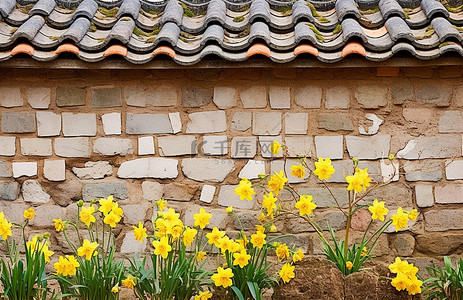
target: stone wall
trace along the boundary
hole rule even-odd
[[[156,71],[136,70],[115,71],[91,70],[2,70],[4,75],[0,86],[1,124],[0,147],[0,208],[11,221],[21,222],[23,210],[31,205],[36,207],[36,217],[32,222],[33,229],[53,232],[52,219],[74,217],[77,199],[89,200],[114,194],[125,211],[123,223],[117,227],[118,243],[123,253],[144,250],[145,245],[134,241],[130,226],[151,217],[153,201],[163,197],[182,213],[187,223],[192,224],[192,216],[201,206],[213,213],[212,225],[237,231],[237,226],[223,209],[232,204],[240,214],[247,228],[253,228],[259,203],[239,200],[233,191],[240,177],[256,178],[259,173],[283,169],[283,161],[278,157],[271,157],[269,146],[274,139],[289,146],[291,161],[299,154],[332,158],[337,172],[329,181],[341,202],[346,200],[343,172],[352,172],[351,156],[359,158],[361,167],[367,167],[376,180],[381,181],[392,170],[386,159],[391,152],[399,157],[400,173],[393,184],[377,190],[369,198],[384,199],[391,210],[399,206],[418,209],[421,214],[406,230],[394,234],[392,229],[380,240],[375,254],[385,259],[396,255],[411,257],[420,264],[443,255],[460,254],[463,247],[463,171],[462,148],[463,119],[462,68],[399,68],[313,69],[160,70]],[[290,181],[300,192],[312,194],[318,206],[316,216],[323,227],[327,219],[341,236],[345,222],[343,215],[333,208],[328,194],[313,176],[300,180],[290,175]],[[291,240],[310,254],[321,254],[321,246],[310,227],[297,221],[277,223],[280,230],[296,234]],[[364,229],[370,217],[368,212],[360,210],[353,219],[353,231]],[[55,236],[52,249],[57,252],[68,250],[62,238]],[[378,131],[376,119],[365,114],[374,114],[383,121]]]

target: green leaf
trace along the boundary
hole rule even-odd
[[[245,300],[241,292],[236,286],[232,286],[231,288],[234,292],[238,298],[240,300]]]

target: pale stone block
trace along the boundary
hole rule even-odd
[[[147,210],[145,206],[138,204],[134,205],[123,205],[122,207],[124,214],[124,222],[125,224],[138,225],[139,222],[144,222]]]
[[[322,92],[322,88],[317,86],[305,86],[303,87],[296,87],[295,90],[295,101],[297,105],[306,108],[318,108],[321,106]]]
[[[48,109],[51,101],[51,89],[49,88],[30,88],[27,90],[28,98],[28,102],[32,108],[37,109]]]
[[[456,110],[447,110],[449,111],[444,111],[442,115],[439,120],[439,125],[438,123],[440,133],[448,133],[463,132],[463,116],[461,112]]]
[[[11,200],[9,201],[16,200],[18,197],[20,192],[20,188],[19,184],[15,181],[0,181],[0,199],[5,200]]]
[[[344,150],[343,147],[343,135],[339,136],[315,136],[315,141],[316,153],[317,157],[327,158],[334,159],[342,159]]]
[[[138,86],[136,87],[130,87],[124,89],[124,93],[126,100],[127,105],[132,106],[137,106],[141,107],[150,106],[173,106],[177,104],[178,100],[178,94],[177,90],[173,87],[166,86],[166,87],[161,86],[152,88],[148,87],[149,88],[143,87]]]
[[[197,152],[197,148],[196,139],[194,135],[181,135],[177,136],[168,136],[158,137],[159,154],[163,156],[172,156],[191,155],[195,155]]]
[[[22,138],[24,139],[20,139],[21,149],[21,154],[25,156],[51,156],[52,154],[52,146],[51,139],[31,138]]]
[[[21,92],[19,87],[4,87],[0,88],[0,104],[1,106],[9,108],[14,107],[19,107],[23,105],[24,101],[22,97]]]
[[[48,111],[41,111],[37,112],[36,111],[38,137],[60,136],[61,131],[61,115]]]
[[[193,180],[203,182],[207,181],[214,182],[222,182],[230,172],[231,172],[235,169],[234,161],[230,159],[218,159],[196,158],[187,158],[182,160],[182,170],[185,176]]]
[[[218,86],[214,87],[214,93],[213,100],[214,104],[216,104],[219,109],[226,109],[230,108],[235,107],[238,99],[238,93],[237,89],[232,87]]]
[[[15,156],[16,148],[16,138],[11,136],[0,136],[0,155],[3,156]]]
[[[142,184],[143,199],[151,201],[156,201],[163,197],[163,185],[157,182],[148,181],[144,181]]]
[[[428,185],[420,184],[415,186],[415,193],[417,206],[423,208],[428,207],[432,207],[434,204],[433,185]]]
[[[325,107],[329,109],[347,109],[349,108],[350,100],[350,91],[347,87],[343,86],[333,86],[335,87],[331,87],[327,88],[326,93],[326,100]]]
[[[98,138],[94,143],[93,148],[93,152],[102,155],[108,156],[119,155],[124,156],[133,153],[133,145],[131,139],[117,138]]]
[[[459,230],[463,229],[463,222],[460,221],[463,220],[463,209],[457,209],[453,208],[451,209],[431,210],[424,212],[425,226],[425,231],[436,231]]]
[[[30,225],[40,227],[47,227],[52,228],[54,224],[53,219],[64,219],[65,209],[56,205],[46,204],[48,205],[41,205],[35,208],[35,218],[30,221]]]
[[[253,86],[253,87],[243,90],[240,94],[240,98],[244,108],[263,108],[267,107],[267,90],[265,86]]]
[[[428,136],[430,137],[423,136],[410,140],[405,147],[397,153],[397,158],[412,159],[442,158],[450,158],[462,155],[461,141],[462,137],[458,135],[437,135],[435,136]]]
[[[412,161],[405,161],[403,168],[405,172],[405,177],[407,181],[439,181],[442,177],[442,165],[438,162],[434,162]]]
[[[250,112],[235,112],[233,115],[231,127],[233,130],[240,131],[245,131],[251,128],[252,113]]]
[[[387,158],[389,154],[390,148],[390,143],[391,137],[388,133],[383,135],[378,135],[367,137],[350,136],[346,136],[346,143],[348,152],[351,157],[355,157],[359,159],[364,159],[369,160],[383,158]]]
[[[102,182],[85,184],[82,190],[82,194],[83,200],[87,202],[96,199],[102,198],[106,198],[113,194],[114,198],[124,200],[129,198],[129,195],[126,182],[124,181],[104,181]]]
[[[355,97],[359,104],[360,104],[365,108],[376,108],[385,106],[387,104],[387,100],[388,90],[386,86],[368,84],[363,86],[358,87],[356,92]]]
[[[448,184],[444,186],[436,186],[435,189],[435,202],[438,204],[459,204],[463,203],[463,196],[462,198],[463,190],[463,184]]]
[[[294,134],[303,135],[307,134],[308,124],[308,114],[306,113],[285,113],[284,118],[285,116],[285,134]]]
[[[153,155],[155,154],[154,137],[152,136],[147,136],[143,137],[139,137],[138,140],[138,155]]]
[[[234,190],[237,186],[238,185],[221,185],[220,190],[218,198],[218,205],[225,207],[231,206],[235,208],[248,209],[252,209],[254,205],[255,201],[255,196],[257,195],[252,195],[252,201],[246,200],[240,200],[240,196],[237,195]]]
[[[288,153],[289,157],[295,157],[299,156],[312,157],[315,155],[315,148],[314,144],[313,137],[307,136],[299,136],[295,137],[291,136],[289,137],[285,137],[285,145],[286,145],[288,149]]]
[[[81,168],[75,167],[72,168],[73,173],[80,179],[102,179],[107,176],[112,176],[113,172],[111,164],[107,161],[100,161],[94,162],[90,161],[85,163],[85,167]]]
[[[103,114],[102,117],[103,128],[105,135],[121,135],[122,131],[121,130],[121,114],[119,113],[106,113],[108,114]]]
[[[65,172],[65,160],[51,160],[46,159],[48,160],[44,160],[44,168],[43,170],[44,176],[47,180],[52,181],[63,181],[66,179]]]
[[[253,114],[253,126],[252,131],[253,135],[280,135],[282,128],[281,113],[277,112],[257,112]]]
[[[456,160],[449,162],[446,166],[446,176],[447,180],[452,180],[463,179],[463,160]]]
[[[222,132],[227,130],[226,115],[224,111],[207,111],[203,112],[199,112],[188,114],[189,119],[186,130],[187,133],[207,133]]]
[[[182,131],[182,126],[180,114],[179,112],[174,112],[176,113],[169,113],[169,118],[174,135]]]
[[[1,128],[4,133],[36,133],[36,121],[34,112],[26,111],[5,111],[7,112],[2,112],[1,117]]]
[[[13,162],[12,164],[13,176],[14,178],[18,178],[23,176],[28,177],[32,177],[37,176],[37,163],[35,162]]]
[[[271,108],[276,109],[289,109],[290,107],[290,87],[270,86],[269,89],[269,96],[270,104]]]
[[[399,179],[399,162],[397,161],[383,161],[382,159],[381,164],[381,173],[383,180],[383,182],[386,182],[391,181],[391,182],[400,180]]]
[[[200,201],[204,202],[209,204],[212,203],[216,189],[216,187],[211,185],[204,185],[202,188],[202,189],[200,197]]]
[[[173,132],[170,119],[168,114],[139,114],[127,113],[126,120],[126,133],[129,134],[168,134]]]
[[[22,188],[22,195],[25,202],[28,202],[36,204],[41,204],[48,203],[51,199],[50,195],[45,192],[42,188],[40,184],[35,180],[27,180],[23,183]]]
[[[124,239],[123,239],[120,251],[122,253],[145,253],[146,249],[147,241],[148,240],[144,238],[142,242],[137,241],[134,236],[133,231],[128,231],[125,235]]]
[[[229,154],[228,153],[228,143],[227,136],[203,136],[203,144],[202,142],[203,153],[206,155],[215,155],[220,156]]]
[[[243,167],[238,175],[239,178],[246,178],[250,180],[253,179],[257,179],[259,174],[266,174],[266,168],[265,161],[249,160],[244,167]]]
[[[271,146],[275,141],[279,143],[280,144],[282,144],[282,140],[281,136],[270,137],[264,136],[260,136],[259,139],[259,145],[262,157],[265,158],[279,157],[283,157],[284,150],[281,147],[278,154],[273,154],[272,149],[271,151]]]
[[[160,179],[169,178],[176,178],[178,175],[178,169],[177,171],[178,162],[176,159],[160,158],[151,158],[141,158],[133,160],[123,162],[120,167],[118,171],[117,176],[121,178],[162,178]]]
[[[96,114],[92,113],[62,113],[63,133],[64,136],[74,137],[77,136],[96,136]]]
[[[235,137],[232,139],[231,146],[231,150],[230,148],[232,158],[252,158],[256,156],[257,152],[257,138],[255,137]]]
[[[55,152],[57,156],[66,157],[90,157],[90,150],[89,139],[84,137],[77,137],[73,138],[55,138]]]

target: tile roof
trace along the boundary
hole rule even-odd
[[[437,58],[448,51],[462,55],[463,9],[462,0],[358,0],[308,0],[289,1],[285,0],[73,0],[0,0],[0,61],[5,61],[20,53],[26,54],[39,61],[51,61],[68,52],[86,62],[97,62],[109,56],[120,56],[135,64],[147,63],[159,55],[166,55],[180,65],[192,65],[207,57],[218,57],[230,61],[243,61],[254,55],[262,55],[277,63],[289,62],[301,55],[312,56],[325,63],[337,62],[352,54],[360,55],[371,61],[384,61],[399,52],[407,52],[422,60]]]

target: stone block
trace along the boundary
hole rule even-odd
[[[51,101],[51,89],[49,88],[28,88],[27,92],[27,96],[28,102],[31,107],[35,109],[48,109]]]
[[[327,88],[326,93],[326,98],[325,107],[329,109],[348,109],[350,105],[351,96],[351,92],[347,87],[343,86],[335,86]]]
[[[438,162],[422,162],[406,161],[404,165],[405,177],[407,181],[431,181],[436,182],[442,179],[442,165]]]
[[[0,181],[0,199],[5,200],[16,200],[18,197],[20,192],[20,188],[19,183],[18,183],[14,181]]]
[[[442,231],[455,230],[459,230],[463,229],[463,222],[460,220],[463,220],[463,209],[442,209],[440,210],[431,210],[424,212],[425,226],[425,230],[435,232]]]
[[[416,94],[416,101],[426,104],[433,104],[439,107],[445,107],[450,105],[450,101],[452,90],[450,87],[436,84],[428,81],[425,85],[424,83],[417,87]]]
[[[122,208],[124,212],[124,222],[125,224],[136,225],[140,222],[144,223],[145,217],[147,212],[147,208],[142,205],[136,204],[138,205],[123,205]]]
[[[36,130],[36,121],[34,112],[27,112],[24,111],[20,112],[3,112],[1,118],[1,125],[3,133],[34,133]]]
[[[381,160],[380,165],[380,178],[375,179],[374,177],[373,179],[379,182],[389,182],[398,181],[400,176],[399,171],[399,163],[398,161],[394,161],[392,162],[388,160]]]
[[[406,121],[418,124],[428,124],[432,122],[435,118],[434,115],[434,111],[428,108],[421,108],[414,107],[410,108],[403,108],[403,115]]]
[[[59,136],[61,132],[61,115],[48,111],[36,111],[37,124],[37,128],[38,136],[40,137]]]
[[[448,110],[443,112],[442,116],[440,117],[438,127],[439,125],[439,133],[448,133],[463,132],[463,116],[460,111],[454,110]]]
[[[171,133],[173,132],[170,120],[168,114],[139,114],[127,113],[126,128],[126,134],[158,134]]]
[[[270,104],[271,108],[276,109],[288,109],[290,108],[291,98],[291,93],[290,87],[273,86],[269,86],[269,96]]]
[[[5,178],[12,177],[12,172],[10,168],[9,163],[3,160],[0,160],[0,178]]]
[[[155,154],[154,137],[152,136],[147,136],[143,137],[139,137],[138,140],[138,155],[153,155]]]
[[[3,156],[15,156],[16,148],[16,138],[12,136],[0,136],[0,155]]]
[[[448,233],[440,232],[430,233],[428,232],[424,234],[417,235],[416,240],[417,246],[417,250],[421,252],[428,253],[430,252],[441,256],[452,254],[463,244],[463,235],[459,233]]]
[[[329,113],[319,113],[318,128],[323,129],[330,131],[342,131],[340,130],[349,131],[353,131],[353,124],[348,113],[335,113],[331,112]]]
[[[82,192],[83,200],[88,202],[95,199],[106,198],[112,195],[117,199],[124,200],[129,198],[129,195],[126,183],[122,181],[104,181],[106,182],[84,184]]]
[[[289,157],[296,157],[300,156],[313,157],[315,154],[315,148],[314,144],[313,137],[308,136],[300,137],[298,137],[289,136],[285,137],[285,144],[288,149],[288,153]]]
[[[132,106],[137,106],[141,107],[150,106],[162,106],[160,107],[174,106],[177,104],[178,98],[178,93],[176,88],[171,86],[167,86],[145,87],[137,86],[135,87],[129,87],[124,89],[124,94],[127,105]]]
[[[106,113],[108,114],[103,114],[101,118],[102,118],[103,128],[105,135],[121,135],[121,113]]]
[[[196,181],[204,182],[208,181],[213,182],[223,182],[228,174],[234,170],[235,166],[234,161],[230,159],[218,159],[196,158],[186,158],[182,160],[182,171],[186,177]]]
[[[253,115],[253,122],[252,131],[253,135],[280,135],[282,128],[281,113],[277,112],[254,112]]]
[[[52,146],[51,139],[33,138],[24,138],[20,139],[21,150],[21,154],[25,156],[51,156],[52,154]]]
[[[48,227],[52,228],[54,224],[53,218],[54,219],[63,219],[65,213],[65,209],[55,205],[48,204],[46,205],[42,205],[35,208],[35,218],[30,221],[30,225],[38,227]]]
[[[24,102],[23,98],[21,94],[21,91],[19,87],[1,87],[0,90],[0,105],[7,108],[23,106]]]
[[[390,86],[392,102],[395,104],[402,104],[406,101],[413,101],[414,99],[415,94],[414,93],[414,89],[412,85],[409,81],[408,79],[401,78],[399,79],[395,79],[392,81]]]
[[[58,107],[77,106],[82,106],[86,104],[86,92],[85,88],[79,87],[68,87],[60,86],[56,88],[56,104]]]
[[[213,155],[218,156],[227,155],[228,153],[228,143],[227,136],[223,135],[225,136],[203,136],[202,148],[203,154],[208,155]]]
[[[240,131],[245,131],[251,128],[251,124],[252,116],[251,112],[235,112],[232,119],[231,123],[231,127],[233,130]]]
[[[283,144],[281,136],[272,137],[264,136],[260,136],[259,139],[259,145],[261,153],[261,156],[265,158],[270,158],[283,157],[283,152],[284,152],[280,147],[280,150],[278,154],[273,154],[272,149],[271,151],[271,146],[275,141],[279,143],[279,144]]]
[[[458,86],[454,86],[453,97],[453,104],[458,107],[463,107],[463,86],[457,85]]]
[[[93,152],[100,155],[109,156],[119,155],[124,156],[129,154],[133,154],[133,145],[131,139],[117,138],[99,138],[95,140],[93,147]]]
[[[361,104],[365,108],[377,108],[386,106],[388,93],[387,87],[373,84],[370,84],[358,87],[355,93],[355,97],[359,104]]]
[[[215,209],[208,207],[203,207],[205,211],[212,214],[212,216],[209,220],[210,224],[206,225],[207,230],[216,227],[221,230],[226,229],[228,222],[228,216],[224,209]],[[184,221],[187,226],[193,227],[195,221],[193,216],[199,212],[201,206],[197,205],[188,207],[186,211]]]
[[[355,157],[359,159],[363,159],[370,160],[382,158],[387,158],[389,154],[390,148],[390,144],[391,136],[387,134],[382,135],[376,135],[368,137],[346,136],[345,138],[348,152],[351,157]]]
[[[178,134],[176,133],[182,132],[182,123],[179,112],[174,112],[176,113],[169,113],[169,121],[170,119],[172,129],[174,134]]]
[[[452,160],[445,165],[445,171],[447,180],[454,180],[463,179],[463,160]]]
[[[73,138],[56,138],[54,148],[55,146],[55,155],[63,157],[90,157],[90,148],[89,139],[85,137],[77,137]]]
[[[215,86],[214,89],[213,101],[216,106],[220,109],[226,109],[231,108],[236,106],[238,98],[239,97],[237,89],[232,87],[219,86]]]
[[[344,151],[343,140],[343,135],[339,136],[315,136],[315,140],[316,156],[318,157],[334,159],[342,159]]]
[[[248,161],[245,165],[241,170],[238,175],[239,178],[245,178],[250,180],[253,179],[257,179],[259,174],[265,174],[266,172],[266,168],[265,161],[252,160],[248,160]]]
[[[63,135],[68,137],[85,136],[96,136],[96,114],[92,113],[70,113],[64,112],[66,113],[62,113],[62,117]]]
[[[92,103],[92,108],[102,108],[121,107],[122,103],[121,88],[119,87],[91,87]]]
[[[268,98],[267,95],[267,88],[264,86],[254,86],[243,90],[240,94],[240,98],[244,108],[246,109],[249,108],[263,108],[267,107]]]
[[[175,183],[171,183],[164,185],[164,197],[162,197],[166,200],[169,200],[187,202],[191,201],[195,196],[200,188],[197,185],[187,184],[178,183],[174,182]]]
[[[28,177],[32,177],[37,176],[37,162],[13,162],[12,165],[13,176],[14,178],[18,178],[23,176]]]
[[[10,222],[13,222],[19,224],[23,222],[24,220],[24,215],[23,217],[24,210],[28,209],[31,206],[26,204],[11,202],[6,202],[2,201],[0,205],[0,211],[4,213],[5,218]],[[13,234],[11,238],[15,240],[17,244],[19,242],[18,241],[21,237],[19,229],[17,236],[15,236],[15,232],[17,229],[16,230],[12,228],[11,227]]]
[[[213,92],[211,89],[207,88],[198,87],[192,86],[188,86],[183,88],[182,93],[182,106],[185,107],[200,107],[204,106],[208,104],[212,101],[213,96]]]
[[[334,183],[346,183],[345,176],[351,175],[354,173],[354,169],[352,160],[341,160],[339,161],[333,161],[332,164],[335,170],[335,173],[331,175],[330,179],[326,180],[327,182]]]
[[[50,181],[63,181],[66,179],[65,164],[65,160],[58,160],[46,159],[48,160],[44,160],[44,163],[43,174],[46,179]]]
[[[463,184],[446,184],[448,185],[440,186],[436,186],[435,189],[435,200],[436,204],[459,204],[463,203]]]
[[[163,197],[163,189],[164,191],[163,185],[157,182],[147,181],[143,181],[142,186],[143,197],[145,200],[152,201],[157,201],[161,198]]]
[[[450,158],[454,157],[461,156],[462,151],[461,146],[461,136],[455,135],[437,135],[435,136],[428,136],[430,137],[423,136],[410,140],[407,144],[404,149],[400,150],[397,154],[397,158],[411,159],[444,158]]]
[[[189,155],[193,155],[197,154],[197,148],[196,139],[194,135],[181,135],[177,136],[168,136],[158,137],[159,154],[163,156],[176,156]]]
[[[294,134],[303,135],[307,134],[308,122],[308,114],[306,113],[286,113],[284,114],[285,122],[285,134]]]
[[[237,186],[238,185],[222,185],[220,188],[218,199],[218,205],[225,207],[231,206],[235,208],[244,209],[252,209],[254,205],[255,201],[255,199],[254,199],[256,195],[252,195],[253,199],[252,201],[246,200],[240,200],[240,198],[234,191]]]
[[[405,233],[401,233],[394,236],[393,235],[392,241],[392,245],[396,251],[398,256],[403,257],[412,256],[414,251],[415,245],[415,239],[412,234]]]
[[[313,201],[319,208],[332,207],[337,207],[336,202],[329,190],[324,187],[302,187],[298,189],[300,195],[310,195],[313,197]],[[341,207],[348,207],[348,191],[344,188],[330,187],[331,191],[336,198]]]
[[[303,178],[299,178],[295,176],[291,175],[292,169],[291,171],[291,166],[295,165],[299,165],[301,163],[300,160],[291,159],[287,159],[286,162],[286,166],[284,161],[280,160],[273,160],[271,163],[271,175],[274,175],[274,171],[278,173],[282,170],[284,170],[286,174],[288,179],[288,183],[292,184],[293,183],[299,183],[306,182],[310,175],[310,173],[307,169],[305,175]]]
[[[112,176],[113,172],[111,164],[107,161],[99,161],[95,162],[89,161],[85,163],[84,168],[74,167],[72,169],[73,173],[80,179],[102,179],[107,176]]]
[[[199,200],[202,202],[210,204],[213,200],[215,194],[216,188],[215,186],[205,184],[202,188]]]
[[[178,164],[178,161],[174,159],[162,158],[157,158],[151,157],[149,158],[140,158],[128,161],[123,162],[120,167],[118,171],[117,176],[121,178],[161,178],[159,179],[175,178],[178,176],[178,172],[177,168]]]
[[[432,207],[434,204],[433,186],[431,185],[430,185],[419,184],[415,186],[415,194],[417,206],[421,208]]]
[[[230,149],[232,158],[252,158],[256,156],[257,152],[257,138],[255,137],[234,137],[231,142],[231,147]]]
[[[303,107],[304,108],[318,108],[321,106],[322,92],[322,88],[317,86],[312,86],[308,85],[310,86],[296,87],[294,90],[295,103],[299,106]]]
[[[399,183],[384,185],[375,189],[368,194],[359,204],[370,204],[376,199],[379,201],[385,201],[385,202],[389,208],[403,207],[405,209],[409,208],[414,207],[412,189],[403,184]],[[393,211],[390,209],[390,214]]]
[[[50,195],[45,192],[42,188],[40,184],[35,180],[29,180],[31,179],[24,181],[23,185],[22,186],[22,195],[25,202],[27,202],[35,204],[43,204],[48,203],[51,199]]]
[[[224,111],[206,111],[200,112],[192,113],[188,115],[189,119],[186,130],[187,133],[207,133],[222,132],[227,130],[226,115]]]
[[[146,249],[147,241],[148,240],[144,238],[142,242],[137,241],[134,236],[133,231],[128,231],[125,235],[121,245],[120,252],[123,253],[145,253]]]

